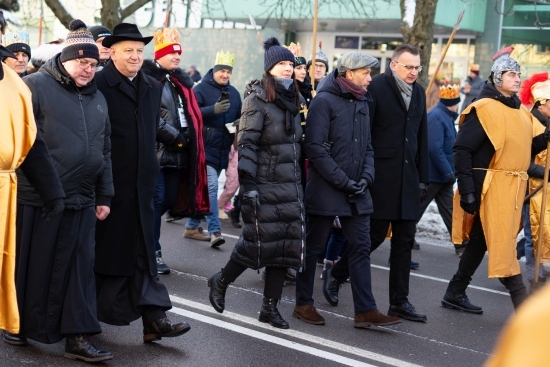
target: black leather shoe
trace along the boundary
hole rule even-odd
[[[277,299],[268,298],[264,298],[262,306],[259,317],[260,322],[268,323],[272,326],[278,328],[285,329],[289,329],[289,324],[283,319],[278,310],[276,306],[278,301]]]
[[[338,295],[341,284],[333,277],[331,273],[332,269],[331,267],[327,267],[323,272],[323,294],[328,303],[333,306],[337,306],[339,301]]]
[[[293,273],[291,268],[287,268],[287,272],[286,270],[284,285],[295,285],[296,283],[296,278],[294,273]]]
[[[64,357],[73,360],[81,360],[87,362],[98,362],[112,359],[113,357],[111,353],[107,351],[98,350],[91,342],[86,335],[66,335],[66,341],[65,352]]]
[[[212,276],[208,281],[208,287],[210,287],[209,299],[211,304],[218,313],[223,313],[225,305],[225,296],[228,285],[221,276],[221,271]]]
[[[7,332],[8,331],[3,331],[3,338],[4,342],[12,345],[23,346],[27,345],[27,338],[19,335],[20,334],[15,334]]]
[[[417,262],[411,261],[410,264],[410,268],[411,270],[415,270],[419,269],[419,263]]]
[[[465,293],[458,293],[446,292],[441,302],[444,307],[459,310],[465,312],[477,314],[482,314],[483,312],[482,308],[478,306],[473,305],[469,300]]]
[[[411,303],[407,301],[407,302],[397,305],[390,305],[388,315],[392,316],[396,316],[404,319],[412,321],[427,322],[427,318],[426,315],[417,312],[414,307]]]
[[[168,318],[162,318],[144,326],[143,333],[144,334],[143,339],[144,342],[149,342],[162,339],[162,337],[176,337],[182,335],[190,330],[190,326],[187,322],[183,322],[176,324],[172,324]]]

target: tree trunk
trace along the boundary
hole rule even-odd
[[[118,0],[101,0],[102,6],[100,13],[101,17],[101,24],[111,30],[113,29],[115,25],[119,24],[121,22],[121,18],[119,13],[120,1]]]
[[[71,14],[67,11],[61,3],[60,0],[45,0],[46,5],[50,8],[58,20],[68,29],[69,29],[69,25],[72,20],[74,19]]]
[[[406,22],[402,22],[401,30],[404,42],[413,45],[418,48],[420,53],[421,63],[423,70],[419,75],[418,81],[422,86],[427,87],[429,80],[429,65],[433,40],[433,27],[437,3],[437,0],[422,0],[416,2],[416,6],[412,28]],[[406,0],[400,0],[401,13],[404,18],[406,11]]]

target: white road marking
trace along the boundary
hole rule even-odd
[[[289,329],[278,329],[273,327],[268,324],[258,322],[258,320],[235,313],[226,311],[221,315],[214,311],[210,305],[206,305],[176,296],[170,295],[172,302],[197,309],[203,312],[211,313],[222,316],[227,319],[246,324],[253,325],[255,329],[260,328],[271,332],[298,339],[319,345],[322,349],[312,347],[241,326],[214,318],[176,307],[174,307],[169,311],[180,315],[258,339],[279,345],[288,348],[349,366],[353,366],[376,367],[374,365],[369,364],[334,353],[328,352],[327,348],[334,349],[363,358],[394,366],[413,367],[420,367],[420,365],[413,364],[405,361],[333,341],[297,331]]]

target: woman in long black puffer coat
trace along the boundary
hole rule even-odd
[[[287,268],[297,269],[302,265],[305,242],[305,218],[299,161],[301,153],[300,144],[302,134],[299,111],[299,92],[293,79],[294,55],[273,37],[264,42],[264,74],[261,81],[254,81],[248,85],[240,122],[238,174],[243,194],[242,213],[244,225],[242,234],[235,246],[230,259],[224,269],[209,279],[210,294],[209,298],[213,307],[220,313],[224,310],[226,288],[249,267],[254,270],[266,267],[263,305],[260,312],[259,321],[269,323],[274,327],[286,329],[290,326],[281,316],[276,306],[281,297]]]

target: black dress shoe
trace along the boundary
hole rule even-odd
[[[477,314],[482,314],[483,312],[482,308],[478,306],[473,305],[469,300],[465,293],[460,293],[446,292],[441,302],[444,307],[459,310],[465,312]]]
[[[388,310],[388,315],[392,316],[396,316],[404,319],[412,321],[427,322],[427,318],[426,315],[417,312],[414,307],[411,303],[407,301],[405,303],[397,305],[390,305],[389,312]]]
[[[3,331],[3,338],[4,342],[13,345],[24,346],[28,344],[27,342],[27,338],[19,335],[20,334],[15,334],[7,332],[8,331]]]
[[[341,283],[333,277],[331,272],[333,267],[327,267],[323,272],[323,294],[328,303],[333,306],[337,306],[339,301],[338,295],[340,287],[341,287]]]
[[[87,362],[98,362],[112,359],[113,357],[111,353],[107,351],[98,350],[91,342],[86,335],[66,335],[66,341],[65,352],[64,357],[69,359],[76,360],[81,360]]]
[[[190,326],[187,322],[183,322],[176,324],[172,324],[168,318],[163,318],[155,321],[145,326],[144,324],[143,335],[144,333],[143,340],[145,342],[149,342],[162,339],[162,337],[176,337],[182,335],[190,330]]]

